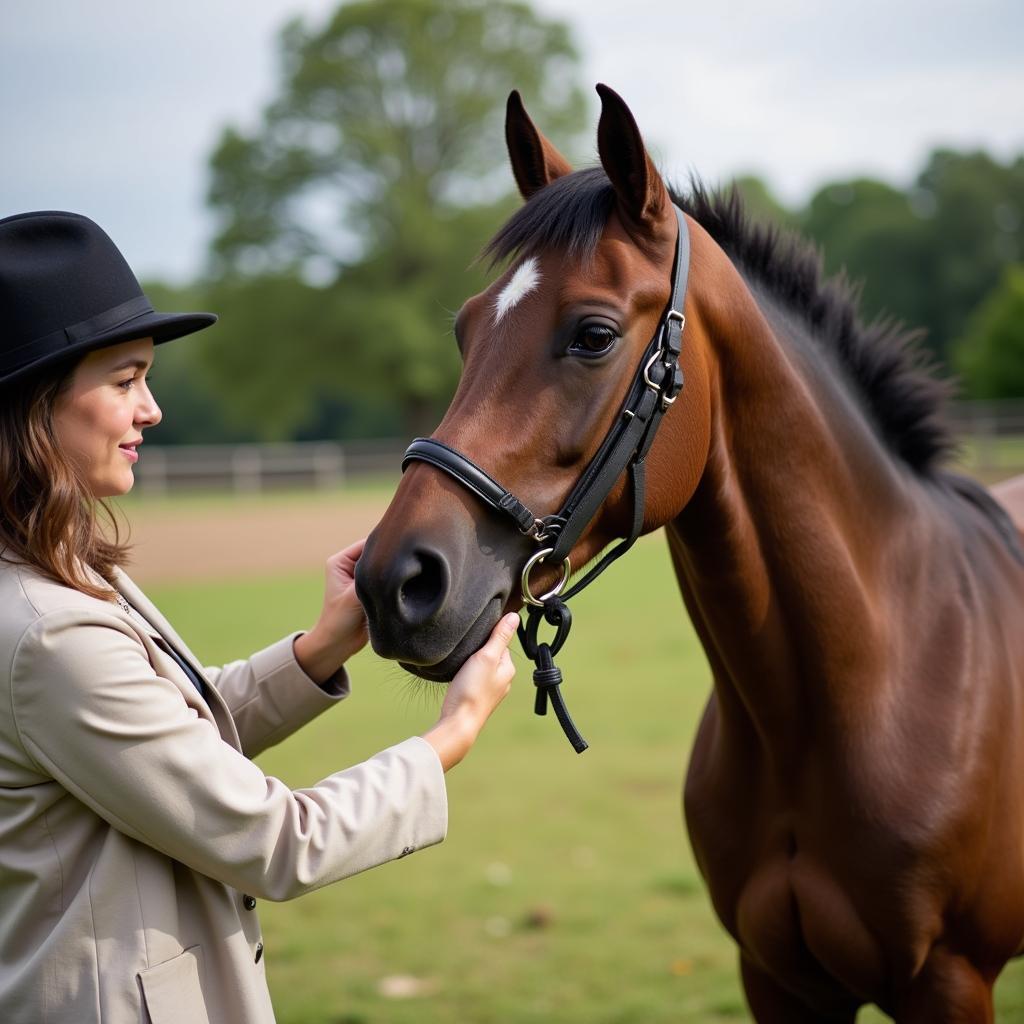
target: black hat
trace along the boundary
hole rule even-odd
[[[212,326],[218,317],[209,313],[156,313],[121,253],[105,232],[90,219],[74,213],[46,211],[25,213],[0,220],[0,384],[8,382],[76,353],[147,336],[160,343]]]

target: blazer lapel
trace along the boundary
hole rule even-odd
[[[132,607],[138,610],[144,618],[157,632],[158,637],[163,643],[172,648],[177,655],[190,666],[197,676],[204,682],[206,699],[223,737],[241,751],[241,744],[231,713],[216,687],[207,677],[202,665],[159,610],[121,569],[115,567],[115,578],[118,591]]]

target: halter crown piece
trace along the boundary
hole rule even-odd
[[[553,659],[565,643],[573,620],[566,602],[579,593],[634,544],[642,528],[645,499],[645,460],[663,416],[682,390],[683,374],[679,363],[685,319],[683,311],[689,267],[690,243],[685,215],[675,206],[678,230],[670,300],[651,341],[646,348],[616,420],[559,512],[539,518],[519,499],[465,455],[434,438],[416,438],[403,455],[402,471],[413,461],[423,461],[450,475],[494,510],[512,520],[519,532],[533,539],[539,547],[526,562],[521,575],[522,596],[528,607],[526,624],[519,627],[519,639],[528,658],[535,663],[536,714],[545,716],[549,697],[561,727],[578,754],[588,747],[568,712],[560,688],[563,678]],[[601,558],[579,581],[565,591],[571,570],[569,554],[625,470],[629,470],[633,495],[633,513],[630,534]],[[543,561],[562,565],[562,578],[553,589],[537,597],[532,592],[529,579],[533,567]],[[542,619],[556,628],[551,643],[539,642],[538,629]]]

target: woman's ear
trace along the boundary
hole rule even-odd
[[[518,90],[513,90],[508,97],[505,128],[507,146],[514,176],[521,195],[526,199],[558,177],[571,173],[572,169],[569,163],[535,126],[526,111]]]
[[[613,185],[620,214],[624,220],[648,234],[654,235],[671,207],[670,197],[660,175],[649,157],[632,113],[621,97],[606,85],[599,84],[595,87],[601,98],[602,108],[598,129],[598,147],[601,163]]]

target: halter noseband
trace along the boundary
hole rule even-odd
[[[423,461],[447,473],[493,509],[511,519],[520,533],[533,539],[539,546],[522,570],[522,596],[528,607],[526,624],[519,627],[519,637],[527,657],[535,663],[534,680],[537,690],[535,713],[545,715],[549,695],[559,722],[578,754],[588,747],[569,715],[560,690],[562,677],[552,658],[562,648],[571,627],[571,613],[565,603],[596,579],[610,564],[626,552],[639,537],[643,521],[645,486],[645,459],[662,418],[683,388],[683,375],[679,360],[685,319],[683,312],[689,265],[689,234],[684,214],[674,206],[678,225],[672,292],[667,307],[645,352],[613,425],[559,512],[538,517],[515,495],[505,488],[465,455],[433,438],[416,438],[403,455],[402,471],[413,461]],[[630,471],[634,501],[630,533],[579,580],[563,594],[571,569],[568,555],[626,469]],[[552,590],[538,597],[530,591],[529,576],[535,565],[548,561],[562,564],[562,578]],[[551,644],[538,642],[537,632],[542,618],[557,629]]]

